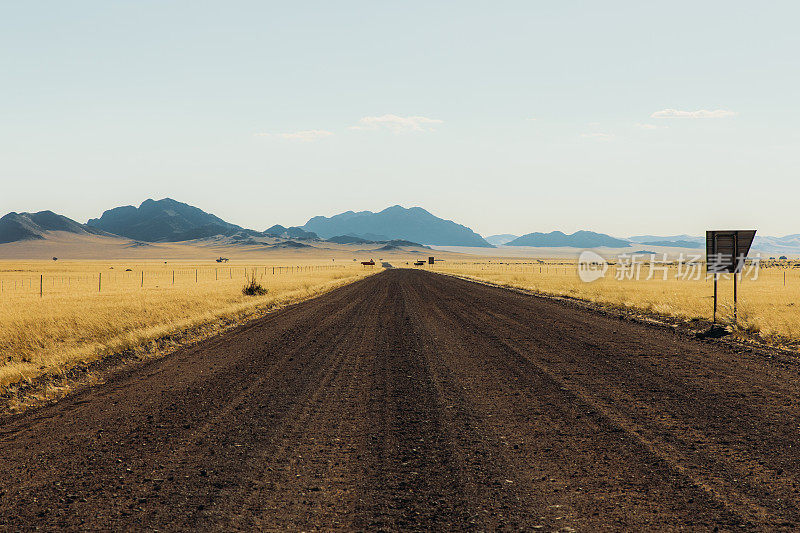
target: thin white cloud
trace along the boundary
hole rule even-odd
[[[636,127],[643,130],[653,130],[660,129],[660,127],[656,125],[647,123],[638,123],[637,122]]]
[[[357,125],[351,126],[350,129],[357,130],[372,130],[387,129],[396,133],[410,132],[433,131],[433,126],[444,123],[443,121],[422,116],[410,116],[404,117],[392,114],[387,114],[380,116],[369,116],[361,118]]]
[[[713,110],[707,110],[703,109],[694,111],[689,111],[673,109],[665,109],[654,112],[651,116],[651,118],[725,118],[737,115],[739,113],[732,111],[723,109]]]
[[[255,135],[259,136],[270,137],[275,137],[290,140],[295,140],[305,142],[309,142],[328,137],[333,135],[333,132],[322,130],[303,130],[303,131],[280,133],[272,134],[274,133],[259,133]]]
[[[600,141],[609,141],[614,139],[614,134],[597,132],[595,133],[582,133],[580,136],[583,138],[592,139]]]

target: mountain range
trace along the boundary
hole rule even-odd
[[[653,246],[678,247],[684,248],[705,249],[705,236],[695,236],[683,234],[681,235],[662,236],[650,235],[640,235],[628,237],[628,240],[638,244]],[[781,237],[767,236],[756,235],[752,245],[752,249],[758,252],[773,253],[796,253],[800,252],[800,234],[792,234]]]
[[[265,234],[277,237],[288,238],[311,239],[317,239],[318,237],[315,233],[307,231],[299,227],[286,227],[277,224],[265,230]]]
[[[122,237],[144,243],[174,242],[225,237],[237,244],[253,244],[257,238],[272,238],[306,240],[329,240],[329,242],[379,244],[393,248],[401,246],[418,246],[430,244],[491,247],[479,235],[466,227],[437,217],[419,207],[407,209],[400,206],[394,206],[377,213],[367,211],[342,213],[333,217],[314,217],[303,227],[288,227],[277,224],[262,232],[238,226],[196,207],[168,198],[159,200],[147,199],[137,207],[130,205],[117,207],[104,211],[100,217],[91,219],[85,225],[47,210],[37,213],[9,213],[0,220],[0,243],[46,239],[50,232],[57,231],[78,234]],[[311,228],[319,228],[319,234]]]
[[[685,234],[679,235],[670,235],[666,236],[650,235],[640,235],[627,237],[629,241],[639,243],[653,242],[655,241],[688,242],[705,243],[705,237],[693,236]]]
[[[480,247],[489,247],[493,246],[468,227],[435,216],[421,207],[405,208],[396,204],[379,212],[364,211],[358,212],[349,211],[330,217],[319,216],[311,218],[302,228],[312,232],[323,238],[345,235],[349,235],[371,240],[386,240],[401,239],[429,245]]]
[[[549,233],[530,233],[517,238],[506,243],[506,246],[554,247],[592,248],[601,247],[617,248],[630,246],[630,242],[612,237],[608,235],[589,231],[579,231],[568,235],[560,231],[554,231]]]
[[[11,212],[0,218],[0,244],[21,241],[46,239],[54,232],[106,237],[122,237],[143,243],[176,242],[201,239],[238,244],[270,244],[274,246],[304,246],[300,241],[348,244],[382,244],[389,247],[434,245],[490,248],[497,246],[561,247],[584,248],[623,248],[646,246],[686,249],[703,249],[705,236],[681,235],[637,235],[624,239],[584,230],[569,234],[558,231],[546,233],[530,233],[520,236],[509,234],[492,235],[484,238],[466,226],[440,218],[420,207],[405,208],[396,204],[379,212],[363,211],[349,211],[329,217],[321,216],[313,217],[303,226],[274,225],[264,231],[243,228],[193,206],[168,198],[159,200],[147,199],[138,208],[130,205],[109,209],[85,225],[51,211],[24,213]],[[755,236],[753,251],[769,253],[800,253],[800,233],[781,237]],[[275,243],[275,239],[287,241]]]
[[[136,240],[147,242],[174,242],[211,237],[217,235],[231,235],[245,230],[241,227],[227,222],[198,208],[171,199],[167,198],[158,201],[147,199],[137,208],[131,205],[114,208],[104,212],[100,218],[88,220],[87,225],[110,233]]]
[[[43,211],[35,213],[20,213],[12,212],[0,218],[0,243],[6,243],[29,240],[43,240],[47,238],[49,232],[59,231],[82,235],[108,235],[106,232],[80,223],[51,211]]]

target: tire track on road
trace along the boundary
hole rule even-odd
[[[536,322],[529,323],[521,322],[518,314],[510,316],[502,311],[502,307],[492,307],[474,302],[459,301],[460,312],[450,308],[441,317],[444,321],[449,315],[462,323],[452,329],[476,328],[478,337],[507,348],[513,359],[507,368],[508,372],[517,373],[531,366],[539,373],[601,414],[611,423],[639,442],[650,452],[736,514],[740,515],[747,524],[769,523],[777,528],[794,526],[794,520],[785,521],[782,516],[798,514],[791,495],[797,493],[797,478],[763,467],[763,461],[756,457],[728,460],[734,451],[721,446],[711,446],[705,463],[696,464],[686,460],[687,456],[698,455],[694,449],[690,454],[658,436],[665,433],[672,440],[683,440],[693,448],[702,448],[713,440],[672,417],[667,411],[661,410],[651,414],[645,424],[656,422],[654,428],[635,421],[643,416],[631,416],[630,412],[642,407],[653,412],[653,405],[631,398],[622,383],[615,384],[607,379],[593,382],[591,388],[579,385],[591,362],[583,356],[573,362],[569,372],[553,370],[547,362],[548,358],[538,355],[544,352],[559,354],[569,353],[580,354],[580,350],[571,349],[567,344],[577,342],[574,338],[556,339],[535,335]],[[754,476],[772,489],[768,495],[750,496],[742,479]],[[535,338],[544,345],[531,349],[528,338]],[[607,364],[598,369],[598,375],[603,375],[614,368]],[[437,284],[432,290],[452,295],[453,290],[445,290]],[[628,407],[623,413],[619,405]],[[497,330],[487,325],[501,326]],[[725,464],[714,465],[721,459]],[[714,473],[709,473],[709,466],[713,467]],[[688,394],[685,402],[692,402]],[[561,355],[559,361],[567,361]]]
[[[62,529],[277,530],[646,530],[702,529],[792,530],[800,525],[800,449],[800,396],[796,369],[554,302],[418,270],[392,269],[129,371],[52,406],[0,422],[0,530]]]

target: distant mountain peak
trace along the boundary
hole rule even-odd
[[[57,231],[83,235],[105,235],[105,232],[79,223],[69,218],[49,210],[33,213],[24,213],[11,212],[0,218],[0,243],[5,243],[28,240],[41,240],[46,239],[49,233]]]
[[[430,245],[486,247],[493,246],[468,227],[437,217],[421,207],[406,208],[400,205],[393,205],[378,212],[364,211],[358,212],[348,211],[329,217],[319,216],[311,218],[302,228],[308,231],[312,231],[324,239],[347,235],[381,235],[386,240],[400,239]]]
[[[318,238],[315,233],[307,231],[300,227],[285,227],[277,223],[263,232],[271,236],[285,238],[314,239]]]
[[[491,244],[498,246],[504,245],[520,236],[512,234],[498,234],[496,235],[492,235],[485,237],[485,240]]]
[[[228,235],[245,230],[239,226],[227,222],[216,216],[191,205],[168,198],[157,200],[149,198],[142,202],[138,208],[131,206],[122,206],[105,211],[100,218],[89,220],[87,224],[111,233],[146,242],[171,242],[210,237],[216,235]]]
[[[585,230],[581,230],[568,235],[560,231],[553,231],[549,233],[530,233],[522,236],[507,243],[506,245],[511,246],[552,247],[562,247],[585,248],[604,247],[615,248],[626,247],[630,246],[630,242],[625,240],[615,238],[608,235]]]

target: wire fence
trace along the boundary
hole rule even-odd
[[[246,266],[208,266],[169,268],[124,268],[112,266],[105,270],[85,271],[40,272],[26,271],[0,271],[0,297],[16,295],[36,295],[41,297],[52,294],[64,294],[82,292],[94,292],[98,293],[134,290],[139,289],[160,289],[177,288],[212,283],[234,282],[238,284],[246,280],[247,275],[254,273],[257,279],[268,277],[280,277],[348,269],[353,269],[352,265],[248,265]]]
[[[554,260],[512,261],[453,261],[430,267],[426,264],[421,267],[436,270],[449,270],[462,268],[477,272],[553,276],[578,278],[578,265],[577,261],[561,260]],[[622,276],[619,271],[620,266],[618,262],[610,261],[608,265],[609,269],[606,277],[610,279],[629,280],[647,280],[652,279],[656,281],[682,280],[713,282],[713,275],[706,273],[706,262],[695,263],[695,270],[687,269],[686,264],[679,264],[673,261],[655,267],[652,271],[650,262],[641,262],[636,269]],[[753,268],[755,264],[749,260],[744,267],[747,275],[739,274],[739,279],[754,281],[760,279],[780,282],[784,286],[800,284],[800,260],[781,263],[773,262],[762,262]],[[726,280],[731,274],[720,274]],[[625,267],[630,270],[631,266]]]

